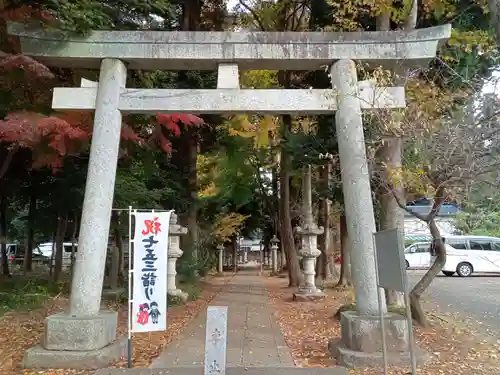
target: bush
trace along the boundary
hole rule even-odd
[[[65,293],[69,291],[69,287],[68,283],[62,282],[55,283],[42,279],[34,279],[30,280],[20,277],[16,277],[2,281],[0,285],[0,315],[11,310],[27,310],[37,308],[43,305],[46,300],[60,293]]]
[[[197,259],[193,256],[193,252],[186,250],[183,255],[179,260],[177,266],[177,272],[181,281],[192,282],[196,282],[199,278],[207,275],[210,270],[214,267],[216,260],[212,252],[208,251],[205,247],[204,251],[199,250]]]

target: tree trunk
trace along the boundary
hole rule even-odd
[[[191,251],[194,258],[198,257],[197,253],[199,240],[198,235],[197,210],[197,194],[198,190],[197,181],[197,166],[198,144],[198,130],[193,127],[186,132],[186,149],[181,151],[187,163],[187,188],[189,192],[189,199],[190,203],[188,208],[187,217],[187,222],[188,234],[185,236],[188,243],[185,250]],[[201,0],[187,0],[183,2],[182,17],[182,22],[181,27],[183,31],[197,31],[200,25],[201,9]]]
[[[58,282],[62,268],[62,264],[63,246],[61,238],[62,223],[62,219],[60,215],[58,215],[57,220],[56,228],[56,232],[54,244],[54,251],[52,253],[54,260],[54,267],[53,278],[55,282]]]
[[[378,199],[381,207],[380,230],[397,229],[404,234],[404,213],[393,195],[398,197],[399,202],[405,204],[405,195],[403,186],[398,183],[390,192],[386,187],[379,188]],[[377,155],[379,160],[382,177],[384,181],[384,185],[389,186],[393,185],[391,181],[392,172],[400,171],[402,167],[402,150],[403,140],[399,137],[394,137],[385,140]],[[404,307],[404,295],[400,292],[386,289],[386,300],[388,305],[400,307]]]
[[[322,186],[322,190],[323,196],[320,203],[319,218],[319,225],[324,227],[324,231],[323,235],[319,236],[319,248],[321,252],[316,265],[316,269],[317,279],[322,282],[326,281],[328,272],[327,269],[331,237],[330,222],[329,218],[330,214],[330,203],[328,197],[330,174],[330,164],[328,163],[325,165],[319,167],[319,176]]]
[[[327,261],[325,251],[323,248],[324,245],[323,240],[320,244],[319,249],[321,253],[316,260],[315,266],[316,278],[315,283],[316,281],[316,285],[323,285],[326,279],[326,269]]]
[[[9,269],[7,249],[7,199],[4,194],[0,198],[0,238],[1,252],[2,274],[6,276],[10,277],[10,273]]]
[[[55,262],[53,278],[55,282],[59,281],[62,273],[63,265],[63,256],[64,248],[63,244],[66,231],[67,227],[68,220],[67,215],[63,218],[62,216],[58,216],[55,244]]]
[[[340,255],[341,251],[340,242],[340,221],[336,219],[333,223],[333,230],[330,231],[330,239],[328,247],[327,256],[327,280],[339,280],[340,274],[337,268],[335,263],[337,254]]]
[[[58,234],[59,222],[59,218],[57,218],[55,227],[55,231],[53,232],[52,239],[52,249],[50,258],[49,271],[49,276],[53,277],[53,272],[55,256],[56,248],[56,239]]]
[[[237,238],[234,234],[231,239],[232,246],[233,252],[233,268],[234,272],[237,272],[238,268],[238,258],[237,260],[238,255]]]
[[[71,257],[71,274],[73,274],[75,259],[76,261],[76,247],[77,241],[78,221],[78,215],[76,211],[73,216],[73,224],[71,242],[72,242]],[[72,281],[72,276],[71,279]]]
[[[396,228],[404,233],[404,215],[394,196],[395,194],[401,203],[405,201],[405,192],[402,184],[398,184],[392,193],[385,188],[379,189],[378,199],[380,203],[381,211],[380,230],[387,230]],[[394,136],[381,142],[383,143],[377,155],[381,175],[385,186],[393,186],[391,172],[400,171],[402,167],[402,155],[403,141],[401,137]],[[391,305],[399,307],[404,307],[404,295],[400,292],[392,290],[386,289],[385,293],[387,305]],[[377,16],[377,30],[382,31],[389,31],[391,28],[391,20],[389,11]],[[417,12],[417,1],[413,1],[412,7],[405,22],[405,29],[411,29],[415,28]],[[405,80],[406,72],[398,71],[397,75],[402,73],[404,76],[397,76],[395,80],[399,82],[403,79],[403,86]]]
[[[281,267],[280,272],[287,270],[286,256],[286,252],[284,250],[282,246],[280,253],[281,261]]]
[[[500,44],[500,0],[488,0],[488,2],[490,13],[490,23],[492,28],[494,29],[496,38],[497,48],[499,48]]]
[[[183,2],[182,29],[185,31],[193,31],[197,29],[200,23],[201,8],[201,4],[200,0],[186,0]]]
[[[17,145],[10,148],[5,158],[0,166],[0,180],[5,177],[8,171],[14,157],[14,156],[19,149],[19,145],[18,147]]]
[[[198,235],[197,212],[197,160],[198,148],[197,133],[196,129],[192,129],[189,141],[189,145],[186,151],[188,163],[188,186],[190,190],[190,203],[187,215],[187,223],[189,240],[193,257],[196,259],[198,255]]]
[[[110,279],[109,283],[110,285],[110,289],[115,290],[118,288],[119,280],[120,252],[118,247],[115,242],[115,244],[112,244],[111,249],[111,262]]]
[[[279,164],[279,155],[273,154],[272,157],[273,161],[272,174],[272,193],[273,201],[272,206],[273,212],[270,213],[273,221],[273,233],[278,235],[279,229],[279,183],[278,185],[279,177],[279,173],[277,165]]]
[[[113,211],[112,216],[112,231],[114,239],[115,244],[118,250],[118,279],[124,282],[125,278],[125,254],[123,246],[123,240],[121,232],[121,228],[120,213],[119,211]]]
[[[28,216],[28,223],[27,221],[28,229],[28,235],[27,246],[25,252],[23,264],[23,268],[25,272],[32,272],[32,260],[34,245],[34,235],[35,233],[34,228],[36,216],[36,209],[37,201],[36,186],[35,182],[33,178],[33,171],[32,171],[30,191],[30,196]]]
[[[433,246],[435,250],[435,259],[432,265],[411,291],[409,296],[410,300],[412,315],[413,319],[423,327],[428,327],[429,325],[427,318],[422,308],[420,301],[422,295],[427,289],[438,274],[440,273],[446,262],[446,249],[441,237],[440,232],[433,218],[431,219],[428,224],[433,240]]]
[[[340,222],[341,256],[341,268],[339,281],[337,285],[339,287],[345,287],[351,285],[351,279],[350,256],[350,247],[348,239],[347,225],[346,220],[346,216],[342,215],[340,218]]]
[[[290,197],[290,181],[291,157],[288,153],[285,146],[286,139],[286,135],[290,132],[292,120],[290,115],[283,115],[283,122],[282,143],[280,159],[280,233],[282,244],[282,250],[284,250],[286,255],[286,260],[289,279],[289,287],[299,287],[301,278],[298,256],[295,245],[294,236],[291,222]]]

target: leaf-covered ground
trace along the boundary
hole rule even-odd
[[[296,365],[300,367],[327,367],[336,365],[335,360],[330,358],[327,349],[328,341],[340,336],[340,324],[333,316],[340,306],[347,302],[348,298],[345,292],[328,290],[328,297],[322,302],[295,302],[291,300],[292,291],[286,287],[287,279],[268,278],[269,296],[276,310],[276,314],[287,344],[291,349]],[[425,329],[415,328],[415,337],[418,345],[428,351],[432,357],[426,365],[418,369],[418,375],[496,375],[500,374],[500,340],[496,342],[488,341],[482,336],[475,332],[475,327],[464,324],[464,320],[452,320],[440,318],[440,314],[432,311],[431,316],[433,325],[432,329]],[[362,369],[350,370],[350,375],[360,375],[364,374],[377,375],[383,374],[383,368]],[[411,373],[410,366],[403,368],[390,368],[390,375],[401,375]]]
[[[44,308],[28,312],[9,312],[0,318],[0,375],[30,375],[34,374],[41,375],[92,375],[95,371],[59,369],[49,370],[36,369],[22,370],[20,366],[24,352],[27,348],[40,342],[44,326],[44,318],[48,315],[64,310],[69,300],[65,298],[59,296],[47,302]],[[133,338],[133,352],[134,367],[148,367],[152,359],[158,355],[162,348],[176,337],[199,312],[205,308],[218,291],[223,283],[227,281],[232,275],[228,274],[223,278],[212,278],[201,285],[203,289],[198,300],[190,301],[184,305],[171,307],[168,312],[168,331],[155,333],[135,334]],[[125,307],[110,303],[108,307],[119,312],[119,335],[125,335],[127,330],[127,312]],[[126,358],[122,358],[113,367],[126,367]]]

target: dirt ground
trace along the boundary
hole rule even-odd
[[[268,278],[269,297],[276,310],[276,315],[287,344],[291,349],[296,365],[300,367],[327,367],[336,365],[335,360],[330,358],[327,348],[328,341],[340,336],[340,324],[333,316],[340,306],[351,301],[352,295],[345,291],[327,290],[328,298],[319,302],[292,302],[292,291],[286,287],[287,279]],[[419,375],[500,375],[500,341],[496,343],[486,340],[470,326],[461,321],[442,319],[437,312],[431,310],[430,315],[433,325],[430,329],[415,328],[415,337],[418,345],[431,353],[431,361],[417,370]],[[66,298],[58,297],[49,301],[44,308],[28,312],[10,312],[0,318],[0,375],[7,375],[91,375],[95,371],[54,369],[44,370],[39,369],[21,370],[20,365],[25,349],[39,342],[43,331],[43,320],[47,315],[64,310],[68,302]],[[133,339],[134,359],[134,367],[147,367],[160,350],[184,329],[192,318],[205,308],[231,274],[226,274],[224,278],[211,278],[204,283],[200,298],[185,305],[169,308],[169,329],[166,333],[136,334]],[[119,310],[119,335],[125,335],[127,326],[126,307],[109,304],[109,308]],[[383,371],[379,368],[349,370],[351,375],[382,375]],[[390,375],[405,375],[411,373],[409,364],[406,368],[390,368]],[[113,367],[126,367],[126,359],[122,358]]]
[[[295,302],[291,300],[292,292],[287,286],[287,279],[275,278],[268,278],[269,296],[276,310],[276,315],[288,346],[291,348],[296,365],[300,367],[328,367],[337,365],[335,360],[330,358],[327,348],[329,340],[340,337],[340,322],[333,317],[340,306],[351,301],[352,297],[346,291],[326,290],[328,295],[325,300],[316,302]],[[500,375],[500,341],[495,344],[486,340],[476,332],[472,326],[465,326],[462,321],[458,322],[440,318],[438,312],[430,312],[432,328],[428,329],[414,328],[416,343],[431,354],[431,359],[427,364],[418,369],[418,375]],[[383,375],[383,368],[367,368],[363,369],[350,370],[350,375],[360,375],[364,374],[377,375]],[[409,364],[405,367],[391,367],[389,374],[394,375],[411,374],[411,369]]]
[[[31,346],[40,342],[44,327],[44,318],[48,315],[64,310],[68,302],[67,298],[57,297],[46,303],[44,308],[28,312],[9,312],[0,318],[0,375],[17,375],[21,374],[28,375],[91,375],[96,371],[63,369],[44,370],[38,369],[23,370],[20,366],[25,350]],[[224,277],[208,278],[202,285],[202,291],[198,299],[179,306],[170,307],[168,311],[168,331],[155,333],[133,334],[133,359],[134,367],[148,367],[152,359],[156,357],[164,346],[180,333],[195,316],[208,305],[210,301],[216,294],[223,283],[230,279],[232,274],[228,273]],[[126,335],[127,329],[127,313],[126,306],[118,306],[112,303],[108,303],[109,308],[118,311],[119,320],[118,329],[118,336]],[[112,367],[126,367],[127,359],[123,358]]]

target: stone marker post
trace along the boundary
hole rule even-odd
[[[207,309],[206,330],[205,339],[205,351],[203,375],[226,375],[226,362],[227,338],[228,306],[209,306]]]
[[[278,248],[279,240],[275,234],[270,241],[271,244],[270,249],[271,247],[272,263],[272,274],[277,276],[278,272]]]
[[[356,310],[363,314],[378,315],[378,298],[376,280],[373,235],[376,231],[370,182],[365,147],[357,73],[355,63],[351,60],[340,60],[333,64],[330,71],[333,89],[337,90],[336,99],[338,108],[335,115],[344,197],[347,226],[349,230],[349,237],[352,241],[351,266],[356,299]]]
[[[224,257],[224,252],[225,248],[223,244],[219,244],[217,247],[218,255],[218,273],[219,275],[223,275]]]
[[[315,265],[316,259],[321,253],[317,247],[317,236],[323,233],[323,227],[318,227],[314,221],[312,210],[311,172],[310,164],[305,170],[303,177],[303,222],[302,227],[296,228],[297,232],[302,238],[302,243],[300,253],[303,259],[303,269],[304,281],[298,292],[293,295],[294,299],[301,299],[306,300],[324,298],[325,294],[315,286]]]
[[[169,236],[169,244],[167,256],[168,256],[167,273],[167,294],[180,298],[183,302],[187,301],[188,294],[177,288],[176,283],[176,261],[182,256],[183,252],[180,248],[180,236],[187,234],[188,229],[178,224],[178,216],[173,212],[170,219]]]

